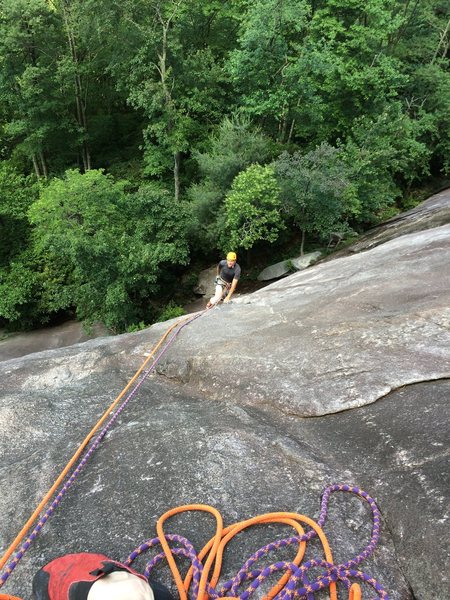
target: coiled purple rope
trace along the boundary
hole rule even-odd
[[[149,368],[143,372],[140,379],[136,384],[120,406],[116,409],[112,416],[80,460],[66,481],[60,489],[49,507],[13,558],[6,566],[0,577],[0,588],[3,586],[22,558],[25,553],[56,509],[82,470],[99,446],[101,442],[108,432],[112,427],[119,416],[167,351],[175,339],[184,328],[205,313],[205,310],[196,314],[176,328],[172,334],[163,346],[161,350]]]
[[[373,553],[379,541],[381,514],[373,498],[359,488],[343,484],[334,484],[325,488],[322,496],[321,511],[317,524],[322,528],[327,519],[330,495],[334,492],[340,491],[353,493],[366,501],[371,508],[373,520],[370,542],[357,556],[342,564],[334,565],[322,559],[313,559],[299,566],[289,562],[282,561],[274,563],[262,569],[252,570],[253,565],[271,552],[280,548],[298,544],[303,541],[308,541],[317,535],[314,529],[301,536],[294,536],[273,542],[261,548],[246,561],[235,577],[225,583],[217,590],[207,584],[206,591],[209,597],[213,600],[226,596],[238,597],[242,600],[247,600],[269,576],[276,572],[289,571],[291,575],[284,587],[274,598],[274,600],[289,600],[302,597],[313,600],[315,592],[329,587],[332,582],[341,582],[348,590],[352,584],[350,578],[357,579],[371,586],[377,593],[379,599],[388,600],[389,596],[379,582],[369,575],[355,568]],[[203,567],[192,544],[184,537],[172,533],[165,536],[168,541],[179,545],[171,549],[172,554],[188,558],[193,567],[192,590],[190,596],[193,600],[197,599]],[[160,545],[160,539],[156,537],[142,543],[126,559],[125,564],[131,565],[136,558],[151,548]],[[154,557],[146,566],[144,573],[147,578],[157,565],[166,558],[163,551]],[[308,570],[314,567],[324,568],[324,573],[312,581],[308,580]],[[246,583],[248,587],[238,596],[238,589]]]
[[[329,497],[333,491],[349,491],[365,499],[372,509],[373,519],[372,537],[369,544],[359,555],[340,565],[333,565],[321,559],[311,560],[300,566],[287,562],[277,562],[261,570],[250,570],[254,563],[274,550],[307,541],[316,536],[316,532],[312,530],[302,536],[294,536],[271,543],[260,549],[248,559],[234,578],[222,585],[218,592],[208,584],[206,590],[211,599],[215,600],[225,595],[236,596],[238,588],[244,583],[251,582],[250,586],[239,596],[240,600],[247,600],[266,578],[278,571],[288,571],[292,574],[283,589],[275,596],[274,600],[290,600],[294,598],[305,597],[309,600],[313,600],[313,593],[329,586],[331,582],[341,581],[348,589],[351,584],[349,577],[356,578],[366,583],[376,590],[380,599],[388,600],[388,596],[384,589],[375,579],[364,573],[353,568],[372,554],[379,540],[380,528],[380,513],[374,500],[365,492],[356,487],[335,484],[326,488],[323,493],[321,511],[317,524],[322,527],[327,517]],[[78,476],[119,416],[167,351],[182,329],[204,314],[204,310],[180,325],[169,338],[149,368],[143,372],[140,379],[95,439],[57,494],[49,507],[19,550],[0,576],[0,588],[3,586],[23,556],[58,506]],[[174,555],[186,557],[191,561],[193,568],[192,598],[197,599],[203,566],[197,555],[193,546],[186,538],[176,535],[167,535],[165,539],[181,545],[171,550]],[[160,544],[159,538],[154,538],[145,542],[132,552],[124,563],[129,565],[141,554],[151,548]],[[166,558],[163,552],[155,556],[146,566],[144,573],[147,578],[155,566]],[[310,582],[307,577],[307,571],[313,567],[321,567],[325,569],[325,574]]]

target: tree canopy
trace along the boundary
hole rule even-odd
[[[450,77],[449,73],[450,19],[448,3],[441,0],[229,0],[0,0],[0,326],[31,327],[64,312],[89,322],[98,319],[119,331],[153,319],[179,287],[180,278],[194,263],[216,260],[228,242],[243,250],[253,245],[279,247],[301,230],[304,244],[321,242],[333,228],[361,231],[420,199],[426,191],[447,181],[450,168]]]

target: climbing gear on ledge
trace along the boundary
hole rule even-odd
[[[269,576],[278,573],[285,573],[262,600],[292,600],[301,596],[313,600],[315,592],[329,588],[330,600],[337,600],[336,582],[341,582],[349,592],[348,600],[362,600],[360,584],[351,582],[350,577],[364,582],[376,591],[379,599],[388,600],[388,594],[376,580],[358,569],[358,565],[373,553],[379,540],[381,514],[374,500],[366,492],[348,485],[336,484],[327,487],[323,492],[320,515],[317,523],[308,517],[295,513],[269,513],[223,528],[221,514],[215,509],[206,505],[186,505],[167,511],[157,522],[157,537],[144,542],[129,555],[124,564],[131,565],[136,558],[151,548],[160,545],[164,549],[147,564],[144,574],[147,578],[155,566],[165,559],[169,565],[178,590],[180,600],[209,600],[234,599],[247,600]],[[372,510],[373,522],[370,542],[360,554],[344,563],[335,566],[329,544],[322,528],[327,518],[329,498],[332,493],[337,491],[350,492],[365,500]],[[297,535],[275,541],[258,550],[246,561],[235,577],[217,587],[221,572],[222,558],[225,546],[236,534],[254,524],[279,523],[290,525],[296,530]],[[216,518],[216,534],[197,555],[192,544],[183,536],[164,533],[163,526],[166,520],[172,516],[187,511],[203,511],[211,513]],[[297,554],[292,562],[280,561],[260,569],[253,569],[255,563],[272,551],[292,545],[298,547]],[[320,538],[326,558],[311,559],[301,565],[306,549],[306,543],[316,536]],[[192,564],[183,581],[173,556],[189,558]],[[315,567],[323,568],[324,573],[313,580],[308,580],[308,571]],[[309,525],[312,529],[305,534],[301,524]],[[214,563],[214,570],[210,578],[210,571]]]
[[[157,592],[161,586],[156,587],[150,586],[145,576],[128,566],[109,558],[103,554],[82,552],[80,553],[67,554],[54,559],[41,568],[33,577],[32,590],[35,597],[39,599],[64,600],[84,600],[97,598],[111,600],[111,596],[123,599],[128,597],[143,600],[173,600],[166,588],[162,594]]]
[[[361,589],[358,583],[351,583],[350,577],[363,581],[376,590],[380,599],[388,600],[388,595],[377,581],[355,568],[373,552],[379,540],[380,513],[373,499],[358,488],[345,485],[334,485],[326,488],[323,494],[321,512],[317,523],[307,517],[293,513],[270,513],[223,528],[222,519],[217,510],[205,505],[187,505],[169,511],[160,518],[157,524],[158,537],[145,542],[129,555],[124,564],[130,565],[141,554],[154,546],[161,545],[163,550],[149,562],[143,576],[148,577],[151,570],[165,558],[171,568],[181,600],[187,600],[192,581],[192,592],[189,597],[193,600],[218,600],[222,598],[246,600],[271,575],[279,572],[285,574],[262,600],[293,600],[299,596],[313,600],[315,592],[329,587],[331,600],[337,600],[336,582],[342,582],[349,592],[349,600],[361,600]],[[55,510],[79,474],[126,406],[152,372],[182,329],[208,311],[204,310],[174,323],[165,333],[133,377],[92,429],[0,560],[0,570],[4,568],[9,558],[26,536],[28,536],[0,577],[0,588],[4,585],[31,544]],[[337,491],[351,492],[364,499],[370,506],[373,516],[372,538],[369,544],[359,555],[343,564],[334,565],[328,542],[321,528],[326,520],[329,495]],[[240,531],[254,524],[275,522],[290,525],[296,530],[296,535],[276,541],[260,549],[247,560],[235,577],[216,589],[220,574],[223,551],[229,540]],[[216,534],[197,555],[191,543],[184,537],[171,534],[164,535],[163,524],[170,516],[187,510],[205,511],[214,515],[217,523]],[[280,561],[262,569],[251,570],[255,562],[273,550],[292,545],[298,545],[297,556],[290,562]],[[326,558],[312,559],[301,565],[307,542],[316,536],[320,538]],[[193,565],[183,581],[172,556],[188,557]],[[65,481],[47,510],[29,534],[30,529],[56,491],[63,480]],[[69,476],[69,472],[91,440],[106,420],[107,422]],[[324,569],[324,574],[309,582],[308,572],[312,567]],[[0,600],[22,600],[12,595],[0,594]],[[309,525],[311,529],[308,533],[304,532],[301,523]],[[214,567],[212,578],[208,579],[213,563]],[[245,585],[245,590],[238,595],[238,589]],[[171,548],[169,542],[177,544]],[[206,557],[205,563],[200,562]]]
[[[179,600],[229,600],[233,599],[246,600],[271,576],[280,572],[282,576],[262,600],[292,600],[301,596],[313,600],[316,592],[329,588],[330,600],[338,600],[336,582],[341,582],[348,591],[348,600],[362,600],[360,583],[351,582],[350,578],[357,579],[374,588],[380,600],[388,600],[388,595],[384,589],[375,579],[358,569],[358,565],[373,553],[379,541],[381,515],[375,501],[365,492],[356,487],[342,484],[327,486],[322,495],[321,511],[317,522],[301,514],[286,512],[267,513],[224,528],[221,515],[216,509],[207,505],[191,504],[172,509],[163,514],[158,521],[156,526],[158,537],[145,541],[133,551],[123,563],[129,567],[141,555],[151,548],[162,546],[163,551],[154,556],[143,571],[143,576],[148,579],[153,569],[166,558],[178,590]],[[323,529],[327,517],[330,494],[340,491],[353,493],[367,502],[372,511],[373,523],[370,542],[357,556],[341,564],[334,564],[331,550]],[[250,556],[235,576],[217,588],[221,573],[223,553],[228,542],[237,534],[254,525],[278,523],[291,526],[295,529],[296,535],[271,542]],[[170,517],[188,511],[202,511],[212,514],[216,520],[216,533],[198,554],[189,540],[180,535],[164,533],[164,524]],[[297,546],[297,554],[292,561],[280,561],[255,570],[255,564],[272,552],[290,546]],[[322,544],[325,558],[310,559],[302,565],[308,542],[317,536]],[[191,565],[183,580],[173,557],[189,558]],[[311,581],[308,577],[308,571],[312,568],[321,568],[324,572]],[[21,600],[0,594],[0,600]],[[308,525],[311,529],[306,534],[302,525]]]

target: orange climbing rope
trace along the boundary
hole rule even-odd
[[[188,600],[188,592],[192,578],[192,567],[183,581],[165,536],[163,526],[165,521],[176,514],[189,511],[203,511],[211,513],[216,518],[216,533],[203,548],[197,557],[202,561],[207,556],[201,576],[197,600],[207,600],[206,587],[207,583],[212,587],[216,586],[221,573],[223,553],[228,542],[237,534],[247,528],[257,524],[278,523],[291,525],[300,537],[305,533],[300,523],[308,524],[317,534],[323,546],[325,557],[328,563],[333,563],[331,550],[327,539],[322,529],[311,519],[298,513],[282,512],[269,513],[245,520],[224,528],[221,515],[215,508],[205,505],[193,504],[179,507],[169,510],[161,516],[157,523],[157,532],[178,591],[180,600]],[[272,600],[284,586],[289,578],[289,571],[277,582],[262,600]],[[306,542],[299,543],[299,548],[296,556],[292,562],[298,566],[303,558],[306,548]],[[330,600],[337,600],[336,582],[330,582]],[[359,600],[361,596],[354,595],[359,585],[354,584],[349,600]],[[214,562],[214,568],[212,578],[208,581],[209,573]],[[227,595],[226,600],[232,600]]]
[[[145,368],[173,329],[189,318],[188,316],[169,327],[152,350],[142,365],[113,402],[107,409],[99,420],[85,438],[55,481],[8,548],[0,560],[0,570],[4,567],[6,563],[16,549],[26,536],[29,530],[59,486],[84,450],[95,433],[99,429]],[[0,595],[0,600],[10,597]]]
[[[212,514],[216,521],[216,532],[197,556],[200,561],[206,560],[200,578],[196,600],[208,600],[207,588],[214,588],[220,578],[223,554],[226,546],[232,538],[245,529],[256,524],[278,523],[288,525],[294,528],[299,538],[305,537],[301,522],[309,525],[316,533],[322,544],[326,561],[329,565],[333,565],[332,555],[328,541],[321,527],[313,520],[297,513],[281,512],[264,514],[232,525],[224,528],[221,514],[214,508],[206,505],[192,504],[168,510],[157,522],[157,532],[179,593],[180,600],[188,600],[188,593],[193,577],[192,566],[183,580],[176,564],[171,550],[164,534],[163,525],[171,517],[184,511],[203,511]],[[192,317],[188,316],[178,321],[168,328],[139,369],[91,430],[67,464],[0,560],[0,570],[4,567],[11,555],[22,541],[35,521],[90,441],[144,370],[173,329],[184,323]],[[292,573],[288,570],[262,600],[272,600],[284,587]],[[299,566],[304,556],[307,542],[299,540],[299,545],[296,556],[292,561],[293,565]],[[349,600],[361,600],[361,587],[355,582],[349,589]],[[337,600],[336,581],[329,581],[330,600]],[[0,593],[0,600],[22,600],[18,597]],[[238,600],[228,596],[225,600]],[[211,569],[213,575],[208,580]]]
[[[361,600],[361,587],[356,583],[355,583],[351,585],[349,592],[349,600]]]

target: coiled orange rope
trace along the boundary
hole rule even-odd
[[[361,600],[361,586],[357,583],[351,584],[347,577],[347,572],[343,575],[337,571],[343,565],[334,565],[329,543],[320,525],[311,519],[298,513],[282,512],[268,513],[225,527],[220,513],[211,506],[199,504],[191,504],[172,509],[163,514],[157,522],[157,537],[143,543],[130,554],[124,564],[130,566],[136,558],[154,546],[162,545],[163,553],[158,554],[147,566],[144,574],[147,578],[150,572],[162,559],[166,559],[178,591],[179,600],[236,600],[248,598],[267,577],[279,571],[286,571],[279,580],[261,600],[272,600],[276,597],[294,598],[292,584],[301,587],[302,581],[298,573],[302,570],[307,571],[316,560],[300,566],[305,554],[307,540],[317,535],[322,545],[328,575],[321,577],[321,583],[316,582],[312,585],[305,583],[301,593],[306,594],[308,599],[313,597],[315,591],[329,589],[329,600],[337,600],[336,580],[346,581],[350,600]],[[294,528],[296,535],[290,538],[274,542],[257,551],[246,563],[235,578],[222,585],[221,589],[216,589],[221,573],[223,556],[226,545],[239,533],[251,526],[271,523],[288,525]],[[172,534],[165,534],[164,525],[167,520],[175,515],[191,511],[201,511],[212,514],[217,524],[215,534],[197,555],[191,543],[184,537]],[[269,552],[292,544],[298,545],[296,556],[292,561],[275,563],[261,570],[251,571],[252,565],[263,558]],[[183,579],[173,556],[184,556],[192,561],[192,565]],[[237,593],[238,588],[248,581],[253,583],[243,592]],[[306,535],[301,524],[307,524],[311,529]],[[367,578],[364,574],[354,571],[355,576],[361,575]],[[170,547],[169,541],[179,546]],[[383,591],[382,597],[388,599]],[[292,589],[288,593],[289,583]],[[331,575],[333,570],[336,578]]]
[[[196,600],[208,600],[207,587],[215,587],[220,577],[224,550],[229,541],[240,532],[253,525],[266,523],[279,523],[292,526],[301,538],[304,534],[301,522],[309,525],[316,533],[322,544],[326,561],[331,565],[333,564],[332,554],[326,537],[320,526],[311,519],[296,513],[270,513],[249,519],[224,528],[221,515],[215,508],[204,505],[192,504],[168,510],[157,522],[157,531],[179,593],[180,600],[188,600],[188,591],[192,581],[193,569],[189,570],[183,581],[163,532],[163,526],[166,520],[175,515],[185,511],[206,511],[216,518],[216,533],[200,552],[198,557],[201,561],[206,558],[200,579],[199,588]],[[35,521],[90,441],[144,370],[173,329],[192,318],[188,316],[169,327],[153,349],[142,365],[85,438],[28,520],[0,560],[0,570],[4,567],[11,555],[22,541]],[[286,572],[263,599],[272,600],[285,585],[290,576],[290,572]],[[292,564],[299,566],[306,550],[306,541],[300,541],[298,550]],[[349,600],[361,600],[361,587],[355,583],[349,589]],[[329,582],[330,600],[337,600],[336,582]],[[20,598],[6,594],[0,594],[0,600],[21,600]],[[212,578],[208,580],[211,569],[213,569]]]
[[[291,525],[300,537],[305,533],[300,523],[306,523],[316,532],[322,544],[327,562],[333,563],[331,550],[327,539],[322,529],[311,519],[301,514],[286,512],[266,513],[234,524],[223,529],[222,515],[214,508],[206,505],[193,504],[175,508],[168,511],[161,516],[157,523],[157,533],[177,587],[180,600],[188,600],[188,592],[192,578],[192,567],[183,581],[164,534],[163,526],[166,520],[177,514],[188,511],[203,511],[211,513],[216,518],[216,533],[203,548],[198,557],[201,561],[207,556],[201,576],[197,600],[207,600],[206,584],[215,587],[219,579],[222,567],[223,554],[226,546],[233,537],[245,529],[257,524],[279,523]],[[284,586],[288,579],[290,574],[286,572],[262,600],[272,600]],[[306,548],[306,542],[300,542],[297,554],[292,562],[298,566],[303,558]],[[330,600],[337,600],[336,585],[334,581],[330,585]],[[214,563],[214,569],[211,579],[208,583],[209,571]],[[231,600],[227,595],[226,599]]]

